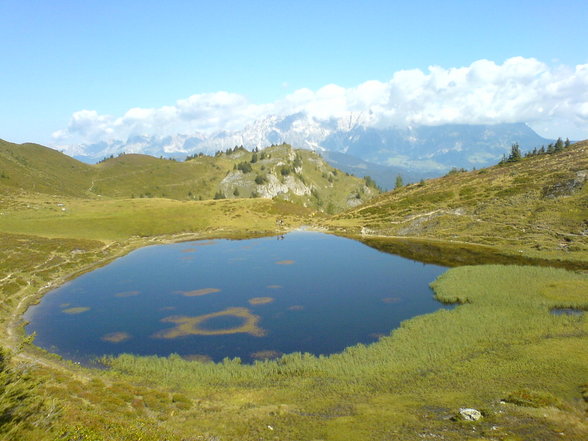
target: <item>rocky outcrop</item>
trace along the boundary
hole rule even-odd
[[[272,198],[278,195],[291,193],[298,196],[307,196],[311,195],[311,189],[299,180],[291,176],[287,176],[281,182],[275,175],[271,174],[266,177],[268,183],[258,186],[257,191],[260,197],[267,198]]]
[[[571,195],[582,189],[582,188],[588,179],[588,170],[581,170],[576,172],[576,174],[573,178],[562,181],[548,186],[543,189],[543,198],[550,199]]]

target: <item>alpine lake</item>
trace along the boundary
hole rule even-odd
[[[316,232],[298,231],[282,236],[242,240],[208,240],[149,246],[135,251],[105,266],[83,275],[46,294],[38,304],[29,308],[25,316],[27,334],[35,334],[35,345],[71,360],[87,364],[103,356],[125,353],[166,356],[174,353],[191,360],[214,361],[238,357],[246,363],[294,352],[306,352],[318,355],[332,354],[359,343],[370,344],[397,328],[403,320],[448,307],[435,300],[429,284],[447,269],[442,266],[422,263],[380,251],[353,240]]]

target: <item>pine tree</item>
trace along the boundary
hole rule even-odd
[[[397,175],[395,183],[395,189],[401,188],[404,184],[403,183],[403,179],[401,175]]]
[[[507,162],[516,162],[521,160],[522,158],[521,152],[518,143],[514,143],[511,148],[511,152],[508,158]]]

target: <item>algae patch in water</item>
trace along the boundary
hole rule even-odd
[[[79,314],[87,311],[91,309],[92,308],[86,307],[73,307],[71,308],[65,309],[61,312],[68,314]]]
[[[152,335],[155,338],[171,339],[191,335],[204,335],[208,336],[219,335],[226,335],[240,333],[247,333],[254,336],[261,337],[265,335],[266,331],[258,326],[260,317],[251,313],[247,308],[239,307],[233,307],[214,313],[192,317],[184,316],[172,316],[164,318],[160,321],[167,323],[175,323],[177,326],[173,328],[160,331]],[[231,316],[244,319],[243,325],[222,329],[206,329],[202,327],[207,320],[223,316]]]
[[[215,288],[203,288],[205,289],[201,289],[189,291],[175,291],[175,293],[188,297],[202,296],[205,295],[213,293],[219,292],[222,290]]]
[[[259,305],[266,304],[270,303],[274,301],[274,298],[272,297],[256,297],[248,300],[249,304],[254,305]]]
[[[132,290],[134,291],[130,291],[120,292],[115,294],[115,297],[124,298],[129,297],[136,296],[140,294],[140,291],[136,290]]]
[[[283,354],[279,351],[273,350],[260,350],[262,351],[257,351],[250,354],[250,357],[255,360],[267,360],[279,358]]]
[[[130,339],[131,335],[125,332],[115,332],[104,335],[101,339],[101,340],[113,343],[120,343]]]

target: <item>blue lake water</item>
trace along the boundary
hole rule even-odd
[[[45,295],[40,303],[30,308],[25,315],[27,334],[36,333],[35,344],[69,359],[85,362],[93,358],[108,354],[168,355],[176,352],[186,358],[220,360],[226,357],[239,357],[246,362],[293,352],[331,354],[358,343],[371,343],[399,326],[401,321],[442,308],[442,304],[434,300],[429,284],[447,268],[426,264],[381,252],[353,240],[312,232],[294,232],[285,236],[235,241],[229,240],[198,241],[145,247],[76,279]]]

